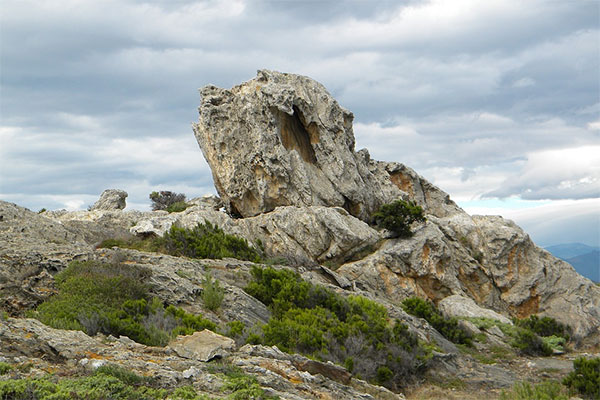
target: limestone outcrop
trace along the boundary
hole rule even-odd
[[[365,220],[381,205],[402,196],[402,192],[390,180],[376,177],[360,155],[354,151],[355,143],[352,127],[353,114],[339,105],[321,84],[307,77],[260,69],[256,78],[228,90],[206,85],[200,92],[202,97],[199,122],[193,126],[196,138],[211,168],[216,188],[226,207],[233,214],[249,217],[274,210],[277,206],[316,206],[343,207],[351,214]]]
[[[200,120],[194,127],[195,135],[212,170],[216,188],[230,212],[246,217],[233,223],[240,234],[261,239],[274,254],[291,253],[298,262],[304,257],[320,264],[331,258],[347,262],[352,257],[342,257],[355,243],[374,245],[368,234],[356,236],[358,224],[344,221],[345,230],[331,229],[326,210],[341,206],[353,217],[369,222],[371,214],[382,204],[399,198],[410,199],[423,207],[428,221],[419,227],[411,239],[388,239],[371,248],[373,253],[362,259],[344,264],[337,273],[368,291],[382,291],[390,300],[397,301],[411,295],[426,297],[436,302],[454,294],[473,299],[476,304],[506,315],[523,318],[535,313],[546,314],[572,326],[577,337],[600,336],[600,288],[577,274],[570,266],[538,248],[517,225],[499,217],[471,217],[456,205],[447,194],[403,164],[372,160],[367,150],[355,152],[351,113],[339,106],[322,85],[307,77],[262,70],[255,78],[229,90],[208,86],[201,90]],[[295,213],[282,206],[297,206],[301,210],[316,210],[315,206],[323,206],[315,217],[309,212]],[[344,236],[343,245],[336,239],[323,241],[331,233]],[[327,234],[313,234],[324,230]]]
[[[92,206],[90,210],[123,210],[126,206],[126,198],[128,197],[128,193],[122,190],[114,189],[108,189],[103,191],[98,201]]]
[[[209,222],[220,227],[227,233],[244,237],[251,243],[261,242],[268,257],[275,258],[283,258],[294,264],[303,264],[308,265],[330,261],[341,262],[348,260],[355,254],[375,245],[381,237],[377,231],[362,221],[352,216],[344,208],[319,206],[307,207],[286,206],[277,208],[272,212],[248,218],[238,219],[231,218],[225,213],[193,207],[181,213],[155,212],[139,220],[137,224],[129,229],[136,234],[155,234],[161,236],[174,224],[181,227],[192,228],[199,223]]]

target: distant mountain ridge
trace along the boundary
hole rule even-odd
[[[595,247],[580,243],[570,243],[566,244],[560,244],[546,247],[544,248],[555,256],[564,260],[572,265],[578,273],[590,279],[595,282],[600,282],[600,247]]]

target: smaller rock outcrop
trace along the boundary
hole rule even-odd
[[[202,331],[198,331],[191,335],[183,336],[179,336],[171,343],[169,347],[174,350],[177,355],[184,358],[207,362],[216,358],[223,358],[236,348],[234,340],[220,335],[206,329]]]
[[[90,209],[91,211],[96,210],[123,210],[126,206],[126,198],[128,197],[128,193],[122,190],[114,189],[108,189],[104,190],[99,199]]]
[[[483,308],[479,306],[470,298],[458,295],[453,295],[445,298],[440,301],[437,306],[443,314],[449,317],[487,318],[500,321],[500,322],[513,325],[512,324],[511,320],[504,316],[492,310]]]

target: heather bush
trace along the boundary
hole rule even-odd
[[[174,225],[161,237],[150,236],[144,237],[135,237],[124,239],[106,239],[98,246],[104,248],[117,247],[134,249],[144,251],[159,252],[175,256],[183,256],[193,258],[204,258],[219,259],[227,257],[256,262],[261,262],[260,253],[249,245],[245,239],[232,235],[226,234],[217,226],[207,221],[200,223],[192,229],[181,228]]]
[[[433,303],[424,300],[416,297],[406,298],[402,303],[402,308],[408,313],[427,320],[436,330],[449,340],[455,343],[465,344],[469,346],[472,345],[472,338],[462,329],[460,327],[456,318],[445,318],[437,309]]]
[[[532,315],[525,319],[514,319],[513,321],[515,325],[531,331],[540,336],[545,337],[556,336],[561,337],[568,341],[570,339],[571,329],[569,326],[560,323],[553,318],[545,316],[541,318],[536,315]]]
[[[373,214],[373,218],[378,225],[389,230],[399,237],[408,237],[412,236],[411,225],[415,222],[423,222],[426,220],[423,214],[423,209],[411,201],[397,200],[391,203],[381,206],[379,210]]]
[[[149,195],[149,197],[152,203],[152,210],[166,210],[175,204],[179,203],[179,206],[174,207],[180,207],[182,203],[185,204],[186,198],[185,194],[180,193],[176,193],[169,191],[162,191],[158,192],[154,191]],[[173,212],[172,210],[168,212]]]
[[[592,358],[578,357],[573,363],[574,371],[570,372],[563,381],[563,384],[576,391],[587,399],[600,399],[600,357]]]
[[[293,271],[254,267],[252,271],[253,279],[245,290],[265,304],[272,310],[273,316],[263,328],[262,337],[251,336],[250,340],[268,345],[275,345],[287,352],[298,352],[322,360],[329,360],[348,367],[354,373],[368,379],[394,389],[403,381],[425,365],[428,353],[419,345],[415,335],[402,322],[390,319],[385,308],[379,304],[360,296],[343,297],[328,289],[304,281]]]
[[[164,235],[161,243],[168,254],[193,258],[204,258],[219,259],[227,257],[259,262],[261,258],[258,252],[249,246],[246,240],[233,235],[225,234],[217,225],[212,225],[209,221],[205,221],[204,225],[200,223],[192,229],[180,228],[174,225]]]
[[[165,307],[157,298],[150,295],[148,287],[145,283],[151,271],[136,266],[120,264],[109,264],[90,261],[88,262],[74,262],[55,277],[59,293],[39,305],[33,316],[53,328],[82,330],[91,336],[99,332],[116,336],[124,335],[139,343],[155,346],[165,346],[176,334],[188,334],[204,329],[217,330],[214,323],[199,316],[190,314],[179,308],[172,306]]]
[[[567,400],[569,397],[564,387],[558,381],[546,381],[535,385],[527,382],[519,382],[515,383],[510,391],[503,390],[501,393],[500,400]]]
[[[204,279],[202,283],[203,290],[202,293],[202,299],[204,304],[208,309],[212,311],[216,311],[221,305],[224,298],[224,289],[220,285],[218,280],[213,280],[211,276],[207,275]]]

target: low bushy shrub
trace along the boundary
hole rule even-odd
[[[511,341],[511,345],[517,349],[523,354],[534,356],[537,355],[548,356],[553,353],[552,348],[546,343],[540,337],[530,330],[526,329],[520,329],[517,333],[513,340]]]
[[[216,311],[221,305],[224,298],[224,289],[220,285],[218,280],[213,280],[211,276],[207,275],[204,279],[202,283],[203,290],[202,293],[202,299],[204,304],[208,309],[212,311]]]
[[[568,394],[564,387],[557,381],[547,381],[535,385],[525,382],[517,382],[510,391],[502,390],[500,398],[502,400],[568,400],[569,398]]]
[[[155,346],[164,346],[176,334],[190,334],[197,330],[207,329],[215,330],[217,325],[199,316],[190,314],[179,308],[172,306],[165,307],[157,298],[150,296],[146,282],[151,271],[131,265],[111,264],[91,261],[87,262],[74,262],[55,277],[59,292],[38,306],[33,316],[53,328],[82,330],[91,336],[99,332],[116,336],[124,335],[139,343]]]
[[[563,384],[576,391],[587,399],[600,399],[600,357],[592,358],[578,357],[573,363],[574,371],[570,372],[563,381]]]
[[[169,210],[167,209],[177,203],[181,204],[181,203],[185,204],[186,198],[185,194],[180,193],[176,193],[169,191],[162,191],[158,192],[154,190],[149,196],[152,203],[152,210]],[[173,212],[172,210],[168,212]]]
[[[494,326],[499,327],[503,333],[511,338],[511,345],[517,349],[521,354],[540,356],[548,356],[552,354],[554,350],[560,351],[564,351],[571,332],[571,328],[558,322],[552,318],[546,317],[541,319],[534,315],[524,319],[513,318],[514,325],[487,318],[467,318],[465,319],[473,323],[480,329],[486,330]]]
[[[472,345],[472,338],[460,327],[456,318],[445,318],[437,309],[434,304],[417,297],[406,298],[402,303],[402,308],[408,313],[426,320],[440,333],[449,340],[455,343],[465,344],[469,346]]]
[[[9,364],[4,362],[0,362],[0,375],[2,375],[6,374],[14,368]]]
[[[219,259],[228,257],[257,262],[261,260],[259,253],[254,249],[250,247],[245,239],[233,235],[225,234],[217,225],[212,225],[209,221],[205,221],[204,225],[200,223],[192,229],[180,228],[174,225],[165,234],[162,239],[162,243],[168,254],[193,258],[204,258]]]
[[[568,326],[560,323],[553,318],[545,316],[541,318],[536,315],[532,315],[525,319],[514,319],[513,321],[515,325],[531,331],[540,336],[545,337],[556,336],[564,338],[567,342],[570,338],[571,332],[571,328]]]
[[[427,357],[426,351],[419,345],[416,337],[403,322],[390,320],[385,307],[363,297],[357,296],[343,297],[321,286],[310,284],[291,271],[256,267],[252,269],[253,281],[244,289],[272,309],[273,316],[263,328],[262,337],[252,337],[252,341],[259,341],[267,345],[276,345],[281,349],[288,352],[299,352],[321,360],[329,360],[348,367],[356,374],[395,389],[403,379],[408,377],[425,365]]]
[[[411,225],[415,222],[423,222],[426,220],[423,214],[423,209],[411,201],[397,200],[391,203],[381,206],[379,210],[373,214],[373,218],[378,225],[389,230],[399,237],[408,237],[412,236]]]
[[[193,258],[202,258],[219,259],[227,257],[256,262],[262,261],[259,251],[251,247],[245,239],[234,235],[226,234],[217,226],[206,220],[204,224],[200,223],[192,229],[181,228],[174,225],[161,237],[150,236],[144,237],[133,237],[125,239],[106,239],[98,247],[105,248],[117,247],[134,249],[144,251],[159,252],[175,256],[183,256]]]
[[[0,399],[27,400],[57,400],[78,399],[101,400],[105,399],[120,400],[148,400],[165,399],[169,391],[152,387],[144,379],[119,367],[107,367],[100,367],[93,375],[83,377],[59,379],[49,376],[38,378],[31,378],[0,381]]]

